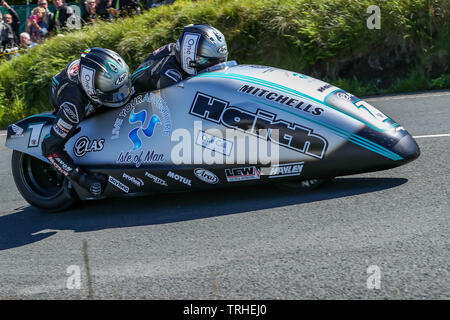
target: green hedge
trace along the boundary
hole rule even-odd
[[[146,11],[140,16],[120,20],[112,24],[107,22],[50,39],[21,56],[0,64],[0,128],[22,117],[49,109],[48,90],[52,76],[61,70],[69,60],[79,57],[84,49],[95,46],[113,49],[124,57],[132,70],[151,52],[163,44],[176,41],[184,25],[191,23],[207,23],[215,26],[225,34],[229,45],[230,59],[235,59],[240,63],[264,64],[301,72],[325,79],[358,95],[373,93],[450,87],[449,66],[450,12],[448,0],[397,0],[385,1],[363,0],[232,0],[196,1],[178,0],[173,4]],[[367,8],[374,3],[381,8],[381,29],[369,30],[366,25]]]

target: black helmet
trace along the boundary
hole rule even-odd
[[[94,101],[109,107],[119,107],[127,103],[132,94],[132,89],[130,77],[129,68],[121,56],[112,50],[100,48],[92,48],[84,51],[81,56],[80,63],[79,80],[86,94]]]
[[[220,31],[213,27],[205,24],[192,24],[185,27],[176,44],[176,58],[185,72],[191,75],[195,75],[202,70],[217,64],[227,61],[228,53],[227,45],[224,36]]]

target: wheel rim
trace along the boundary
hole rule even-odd
[[[63,186],[64,176],[60,173],[51,165],[34,157],[24,154],[22,164],[23,177],[26,183],[26,186],[34,193],[44,198],[53,198],[63,192]]]

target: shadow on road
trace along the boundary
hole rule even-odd
[[[4,250],[30,244],[44,239],[53,235],[58,231],[45,232],[44,230],[72,230],[76,232],[83,232],[100,230],[104,229],[162,224],[242,213],[255,210],[267,209],[344,197],[374,192],[396,187],[407,182],[405,178],[337,178],[328,184],[316,190],[304,193],[288,192],[273,186],[264,186],[193,192],[189,193],[165,194],[154,196],[134,198],[119,198],[88,202],[73,210],[55,214],[46,213],[30,206],[18,209],[13,213],[0,217],[0,250]]]

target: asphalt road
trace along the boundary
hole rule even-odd
[[[322,299],[449,299],[450,227],[449,183],[450,179],[450,91],[392,96],[366,99],[400,123],[417,138],[422,153],[419,159],[402,167],[380,172],[338,178],[318,190],[301,194],[291,193],[270,187],[226,190],[222,192],[211,191],[143,198],[117,199],[83,204],[81,208],[60,214],[46,214],[31,207],[21,197],[14,184],[10,169],[11,150],[4,148],[4,130],[0,135],[0,299]]]

